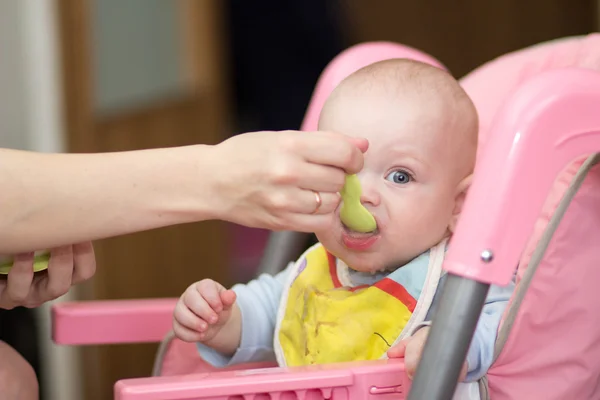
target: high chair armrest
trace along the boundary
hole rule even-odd
[[[76,302],[67,302],[55,304],[52,308],[52,333],[54,342],[58,344],[75,345],[88,345],[130,343],[160,342],[172,328],[172,316],[178,298],[170,298],[166,299],[118,300]]]
[[[355,400],[368,400],[385,399],[404,400],[410,388],[410,381],[405,373],[403,360],[381,360],[334,364],[294,368],[266,368],[174,376],[126,379],[118,381],[114,388],[114,400],[145,400],[224,399],[248,399],[263,400],[267,399],[294,400],[338,399]]]

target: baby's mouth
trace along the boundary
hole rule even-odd
[[[348,250],[361,252],[366,251],[373,247],[380,238],[379,229],[377,228],[373,231],[366,233],[357,232],[348,228],[342,223],[343,228],[342,239],[343,244]]]
[[[342,226],[345,234],[353,238],[357,238],[358,239],[363,238],[367,238],[371,236],[374,236],[379,234],[379,230],[378,226],[374,231],[364,233],[355,231],[348,227],[342,222]]]

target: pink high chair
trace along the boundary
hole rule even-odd
[[[449,274],[423,357],[411,386],[406,378],[401,360],[389,360],[291,369],[238,367],[235,371],[216,372],[201,361],[194,345],[180,342],[169,336],[175,299],[60,303],[53,308],[54,339],[57,343],[76,345],[113,343],[158,342],[167,337],[160,349],[154,377],[122,380],[115,385],[115,399],[240,399],[373,399],[450,400],[453,396],[459,374],[490,284],[507,284],[518,266],[518,284],[499,330],[493,366],[478,385],[482,400],[600,398],[600,314],[596,311],[600,296],[600,169],[594,166],[600,157],[591,154],[600,152],[600,72],[600,34],[540,45],[504,56],[474,71],[461,81],[480,111],[480,151],[473,184],[444,265]],[[440,66],[436,60],[413,49],[391,43],[371,43],[353,47],[336,58],[323,73],[307,111],[302,129],[315,130],[318,113],[328,93],[347,75],[365,65],[384,59],[400,57],[414,58]],[[267,253],[260,270],[275,273],[298,256],[301,234],[286,232],[272,234]]]

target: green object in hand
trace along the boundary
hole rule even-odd
[[[349,228],[357,232],[366,233],[374,231],[377,227],[376,222],[373,216],[362,204],[360,200],[362,191],[358,177],[355,175],[347,175],[344,186],[340,192],[343,202],[340,212],[341,221]]]
[[[50,254],[48,253],[44,253],[34,257],[33,268],[34,272],[38,272],[47,269],[49,264]],[[0,275],[7,275],[11,269],[13,265],[13,259],[5,262],[0,263]]]

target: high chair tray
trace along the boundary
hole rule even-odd
[[[190,399],[231,400],[352,400],[385,399],[404,400],[411,384],[404,371],[404,363],[400,360],[378,360],[373,361],[290,368],[269,368],[218,372],[168,377],[141,378],[121,380],[115,386],[115,399],[124,400],[177,400]]]

